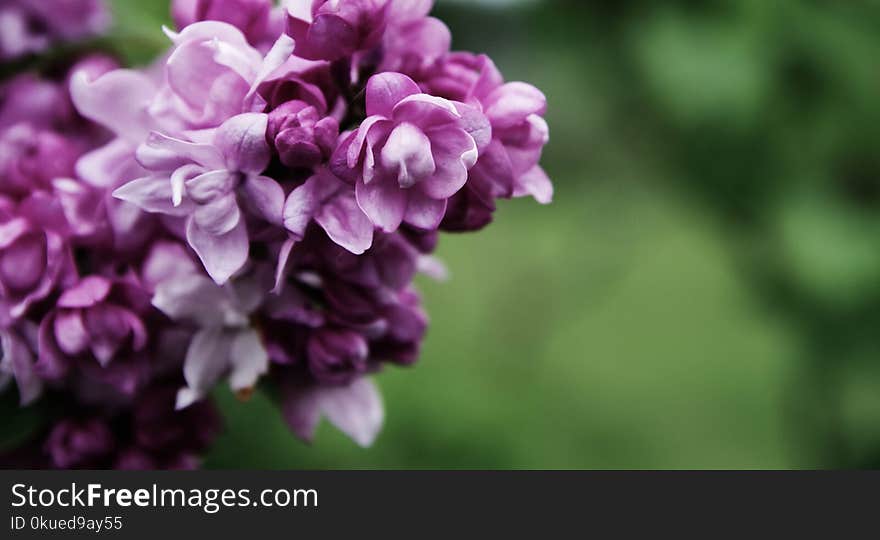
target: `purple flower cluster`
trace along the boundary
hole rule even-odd
[[[243,400],[262,382],[270,388],[295,435],[310,441],[322,416],[363,446],[371,444],[383,423],[383,404],[369,376],[387,363],[409,365],[417,361],[428,320],[412,282],[418,271],[441,277],[445,269],[432,255],[440,231],[475,231],[490,223],[498,199],[530,195],[543,204],[552,198],[552,184],[538,164],[548,137],[545,96],[530,84],[506,82],[488,57],[450,51],[450,32],[442,22],[429,16],[432,0],[292,0],[277,8],[270,0],[176,0],[171,7],[178,30],[166,30],[171,49],[144,70],[117,69],[101,56],[74,65],[66,85],[24,77],[4,85],[0,113],[0,328],[3,351],[0,372],[17,383],[23,404],[33,402],[43,390],[75,400],[86,414],[57,422],[42,445],[53,466],[177,467],[193,463],[193,456],[209,443],[217,425],[206,399],[222,380]]]
[[[58,42],[71,41],[96,35],[105,30],[110,21],[109,12],[102,0],[0,0],[0,61],[16,58],[28,54],[39,52]]]

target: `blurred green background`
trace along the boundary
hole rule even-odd
[[[362,450],[325,424],[311,447],[291,437],[275,408],[263,396],[241,405],[224,389],[216,394],[229,418],[227,430],[206,463],[216,468],[759,468],[880,466],[880,58],[880,3],[869,1],[800,0],[459,2],[439,0],[435,13],[453,29],[454,48],[490,53],[510,80],[527,80],[548,94],[551,138],[543,163],[557,186],[554,204],[545,208],[527,199],[502,204],[493,225],[480,234],[444,237],[439,252],[453,272],[449,283],[421,282],[433,323],[420,364],[410,369],[389,369],[378,377],[386,401],[387,425],[372,450]],[[117,44],[133,62],[145,61],[166,45],[158,26],[167,19],[167,0],[117,0]]]

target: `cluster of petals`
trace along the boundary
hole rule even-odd
[[[431,15],[432,0],[232,0],[175,0],[170,7],[177,29],[164,29],[170,48],[146,69],[122,69],[102,55],[80,60],[61,80],[47,81],[27,74],[3,85],[0,104],[0,377],[16,384],[25,405],[45,395],[105,405],[86,414],[60,419],[37,441],[43,465],[60,467],[192,467],[218,430],[209,395],[223,381],[243,400],[262,384],[269,389],[294,434],[309,441],[324,417],[362,446],[371,445],[382,425],[385,407],[371,376],[387,364],[407,366],[417,361],[429,321],[413,282],[417,272],[443,278],[446,270],[433,255],[440,231],[476,231],[491,221],[498,199],[527,196],[550,203],[553,186],[538,163],[548,138],[545,95],[527,83],[506,82],[487,56],[450,51],[450,31]],[[160,424],[201,425],[163,437]],[[123,438],[111,426],[128,425]]]

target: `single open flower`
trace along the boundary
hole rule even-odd
[[[153,174],[128,183],[114,192],[115,197],[131,202],[146,211],[186,218],[186,239],[199,256],[210,276],[219,284],[223,284],[244,265],[248,258],[249,242],[246,221],[242,211],[242,205],[253,214],[272,224],[281,225],[284,194],[280,185],[272,179],[259,174],[268,166],[270,155],[265,136],[268,119],[265,114],[249,113],[235,116],[227,121],[214,133],[211,144],[196,143],[173,138],[154,132],[138,152],[140,163]]]
[[[183,409],[204,398],[223,376],[227,375],[232,389],[237,392],[249,392],[268,369],[268,354],[257,331],[251,326],[251,315],[262,305],[271,282],[266,273],[257,271],[233,283],[221,287],[201,274],[195,267],[178,260],[169,258],[160,250],[152,253],[153,262],[148,262],[154,274],[166,276],[156,284],[152,304],[175,321],[196,325],[196,331],[188,347],[183,367],[186,386],[177,392],[176,408]],[[179,265],[183,265],[177,269],[157,267],[169,265]]]
[[[471,110],[445,99],[421,93],[419,87],[409,77],[396,73],[384,73],[370,78],[366,90],[367,117],[358,129],[349,135],[339,146],[331,162],[335,174],[355,182],[357,202],[373,223],[386,232],[394,232],[404,222],[420,229],[430,230],[437,227],[444,215],[448,199],[460,190],[467,182],[469,169],[478,161],[478,146],[473,133],[480,133],[483,128]]]

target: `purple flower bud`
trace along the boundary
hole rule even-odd
[[[223,22],[233,25],[243,32],[250,42],[255,44],[264,38],[267,28],[272,7],[272,0],[173,0],[171,8],[172,16],[178,29],[182,29],[196,22],[209,20]]]
[[[102,421],[98,419],[91,419],[83,421],[69,420],[64,420],[56,424],[51,431],[45,443],[45,451],[50,455],[52,466],[63,469],[78,468],[100,468],[104,461],[113,450],[115,443],[114,437],[108,426]]]
[[[148,389],[140,396],[135,405],[132,414],[134,441],[139,448],[155,456],[163,456],[166,461],[173,457],[174,463],[179,463],[182,456],[195,454],[204,451],[219,434],[221,427],[221,421],[215,406],[208,400],[202,401],[180,411],[175,410],[175,398],[177,391],[176,385],[165,385]]]
[[[381,42],[382,33],[385,27],[389,0],[312,0],[310,9],[307,2],[295,2],[290,6],[286,32],[296,41],[295,55],[313,60],[336,60],[362,50],[373,48]]]
[[[328,159],[334,148],[339,132],[339,123],[332,117],[321,117],[316,108],[302,101],[295,100],[286,102],[269,113],[269,123],[267,133],[267,139],[275,148],[282,163],[287,166],[309,168],[317,166]]]
[[[386,322],[387,332],[370,343],[371,358],[381,360],[389,360],[402,365],[410,365],[417,361],[427,327],[428,319],[420,304],[420,298],[414,290],[408,289],[400,294],[396,303],[389,304],[383,308],[383,318]]]
[[[367,360],[369,352],[368,345],[363,336],[353,331],[340,329],[321,329],[310,336],[307,349],[309,370],[318,382],[328,384],[347,384],[367,370]]]

